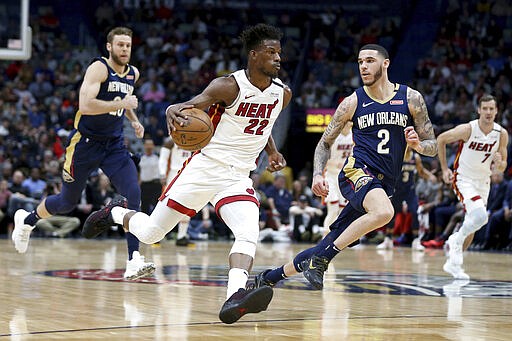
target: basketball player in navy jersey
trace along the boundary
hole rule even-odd
[[[349,202],[337,219],[330,227],[331,231],[315,246],[301,252],[290,262],[276,269],[263,271],[256,278],[256,286],[273,285],[284,278],[301,272],[315,289],[322,289],[324,273],[330,261],[344,248],[357,244],[360,237],[373,230],[387,224],[393,218],[394,210],[390,199],[400,176],[405,151],[407,146],[424,155],[435,156],[437,152],[436,140],[423,97],[419,92],[404,85],[389,82],[387,71],[390,64],[388,52],[381,45],[367,44],[360,49],[358,57],[359,71],[364,85],[340,103],[330,123],[324,132],[315,150],[312,189],[317,196],[326,196],[329,191],[328,184],[323,175],[323,170],[329,157],[329,149],[348,121],[354,122],[352,130],[354,143],[353,154],[346,161],[338,177],[341,193]]]
[[[134,110],[138,105],[138,98],[133,95],[134,85],[140,75],[137,68],[129,64],[132,45],[132,30],[122,27],[117,27],[108,32],[106,47],[109,53],[109,58],[95,58],[87,69],[80,91],[79,108],[75,116],[74,129],[69,136],[62,176],[63,180],[62,190],[59,194],[47,196],[32,213],[22,209],[15,211],[15,227],[12,237],[16,250],[20,253],[26,253],[31,232],[39,219],[58,214],[66,214],[73,210],[81,199],[81,195],[90,174],[99,168],[106,174],[119,193],[125,197],[119,204],[135,209],[140,209],[140,191],[136,167],[124,144],[123,129],[124,114],[129,119],[137,137],[143,138],[144,128],[138,120]],[[140,242],[134,235],[127,233],[127,237],[129,256],[124,277],[128,279],[136,279],[151,274],[155,269],[154,263],[146,263],[138,251]]]

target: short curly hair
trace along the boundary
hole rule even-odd
[[[246,29],[241,33],[240,38],[242,42],[244,47],[244,51],[248,54],[252,50],[257,49],[261,45],[264,40],[281,40],[283,34],[280,29],[270,25],[262,23],[253,26]]]

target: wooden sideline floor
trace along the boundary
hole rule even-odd
[[[118,240],[32,239],[26,254],[17,254],[10,241],[3,239],[0,243],[1,289],[0,340],[90,340],[97,339],[120,340],[132,339],[143,340],[456,340],[512,340],[512,254],[502,253],[466,252],[464,267],[471,278],[470,282],[453,281],[442,269],[445,258],[443,250],[412,251],[408,248],[396,248],[391,251],[377,251],[374,245],[343,251],[332,263],[327,273],[323,292],[311,290],[301,275],[290,278],[274,289],[274,297],[267,311],[257,314],[248,314],[233,325],[222,324],[217,316],[226,294],[227,258],[231,242],[199,242],[189,247],[176,247],[172,241],[163,242],[160,248],[141,246],[142,253],[159,266],[155,277],[135,282],[122,281],[126,252],[125,241]],[[309,246],[305,244],[259,244],[253,275],[267,268],[285,263],[297,252]]]

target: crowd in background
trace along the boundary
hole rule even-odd
[[[401,18],[386,16],[366,21],[349,16],[340,9],[332,8],[313,13],[278,11],[267,17],[254,8],[236,9],[206,1],[201,8],[193,6],[179,11],[172,7],[173,1],[140,1],[139,6],[131,6],[129,1],[104,2],[97,8],[90,28],[92,37],[103,37],[112,26],[127,25],[134,29],[132,63],[142,70],[136,93],[141,103],[137,111],[148,138],[154,142],[156,154],[167,134],[164,112],[167,104],[186,100],[203,89],[212,79],[243,67],[244,63],[237,34],[248,25],[272,19],[284,32],[280,79],[294,88],[294,99],[290,109],[293,122],[304,122],[304,108],[332,108],[361,84],[355,59],[359,45],[378,42],[393,53],[397,47],[396,39],[406,27]],[[84,71],[92,58],[105,53],[102,40],[93,46],[72,46],[52,8],[48,4],[32,14],[30,24],[33,30],[33,52],[30,61],[0,61],[0,234],[7,235],[12,228],[12,217],[17,208],[33,209],[45,195],[59,190],[61,168],[68,136],[78,107],[78,93]],[[512,10],[505,0],[449,0],[429,54],[417,62],[417,68],[409,84],[423,94],[437,135],[457,124],[476,118],[476,102],[483,93],[492,93],[498,100],[499,122],[512,133]],[[321,236],[325,208],[320,198],[314,197],[309,187],[311,181],[310,160],[303,160],[303,164],[274,175],[255,171],[253,179],[261,201],[260,225],[263,230],[278,231],[273,234],[261,234],[264,241],[316,242]],[[440,247],[460,221],[462,209],[448,186],[438,177],[437,181],[418,180],[416,189],[421,201],[420,212],[425,247]],[[478,233],[473,243],[474,249],[511,249],[512,166],[505,173],[493,175],[488,225]],[[100,171],[92,175],[77,209],[59,221],[44,222],[39,233],[44,236],[79,237],[79,227],[87,215],[110,201],[116,191]],[[203,214],[194,217],[192,224],[201,238],[229,238],[228,230],[212,211],[202,227]],[[129,127],[125,131],[127,146],[135,156],[141,152],[141,142],[136,140]],[[438,160],[423,158],[425,167],[439,175]],[[310,29],[307,47],[303,46],[306,27]],[[123,231],[110,231],[107,236],[121,235]],[[305,60],[301,62],[300,56],[306,47]],[[302,76],[298,82],[295,74],[299,69]]]

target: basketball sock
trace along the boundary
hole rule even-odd
[[[281,266],[281,267],[274,269],[268,272],[264,277],[265,280],[273,284],[275,284],[282,280],[287,278],[287,277],[284,273],[284,266]]]
[[[37,221],[41,219],[41,217],[37,214],[36,210],[34,210],[25,218],[24,223],[25,224],[32,226],[34,226],[37,222]]]
[[[177,238],[178,240],[187,237],[187,235],[189,224],[188,222],[180,221],[178,224]]]
[[[115,224],[123,225],[123,220],[125,215],[130,212],[134,212],[134,210],[130,210],[120,206],[116,206],[112,208],[111,211],[112,218]]]
[[[247,270],[239,268],[233,268],[229,270],[228,277],[227,298],[229,298],[236,292],[241,288],[245,288],[248,278],[248,274]]]
[[[338,254],[341,250],[337,248],[333,241],[332,242],[323,249],[316,253],[316,256],[326,258],[330,261],[331,260]]]
[[[126,236],[128,249],[128,260],[132,260],[133,252],[135,251],[139,251],[139,241],[134,235],[129,232],[126,232]]]

